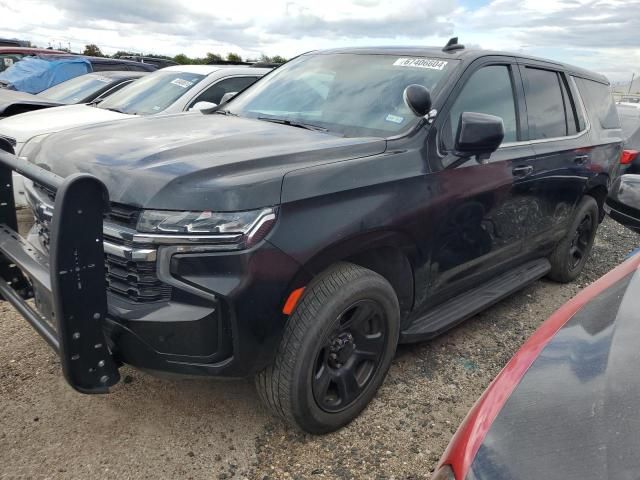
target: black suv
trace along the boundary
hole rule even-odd
[[[76,390],[101,394],[118,381],[121,362],[152,371],[231,377],[255,375],[258,392],[273,412],[310,433],[328,432],[347,424],[368,404],[385,377],[398,343],[430,339],[543,275],[567,283],[580,273],[590,252],[610,182],[622,151],[619,122],[606,78],[568,65],[506,53],[467,50],[453,41],[443,49],[391,47],[329,50],[304,54],[278,68],[228,102],[208,112],[129,120],[57,133],[25,150],[22,158],[0,152],[1,204],[0,249],[3,261],[0,291],[59,353],[66,378]],[[16,234],[12,207],[11,168],[33,180],[25,183],[37,223],[25,240]],[[19,296],[35,295],[35,310]]]

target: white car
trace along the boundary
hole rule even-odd
[[[630,95],[626,96],[622,96],[616,103],[619,105],[631,107],[636,107],[634,108],[640,109],[640,96],[634,95]]]
[[[98,104],[87,104],[56,107],[17,115],[0,120],[0,148],[24,157],[27,150],[35,147],[47,136],[53,133],[75,127],[129,118],[138,115],[149,115],[174,113],[211,108],[219,103],[225,95],[240,92],[272,69],[250,66],[210,65],[181,65],[161,69],[131,83]],[[14,173],[14,196],[18,206],[26,205],[22,177]]]

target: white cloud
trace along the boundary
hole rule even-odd
[[[31,40],[38,45],[66,46],[70,43],[73,50],[78,51],[87,43],[95,43],[108,53],[127,50],[174,55],[180,53],[203,57],[207,52],[224,53],[232,51],[248,56],[280,54],[289,57],[311,49],[382,44],[443,45],[450,36],[457,34],[462,43],[500,50],[519,51],[569,62],[605,73],[615,80],[629,77],[633,69],[640,70],[640,31],[635,20],[640,9],[640,0],[486,0],[486,4],[477,6],[477,0],[325,0],[321,2],[306,0],[238,0],[227,2],[213,2],[207,0],[27,0],[0,0],[0,35]]]

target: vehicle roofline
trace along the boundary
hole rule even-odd
[[[341,54],[352,54],[407,55],[428,56],[440,59],[453,59],[469,63],[480,58],[490,56],[502,56],[514,58],[520,60],[541,62],[567,72],[572,75],[610,85],[609,80],[603,75],[599,73],[558,61],[517,52],[468,48],[448,52],[444,52],[441,47],[425,46],[373,46],[369,47],[344,47],[331,49],[317,50],[305,53],[304,55]]]

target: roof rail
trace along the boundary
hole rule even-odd
[[[465,49],[464,45],[458,43],[458,37],[451,37],[445,46],[442,50],[442,51],[446,53],[453,52],[459,50]]]

